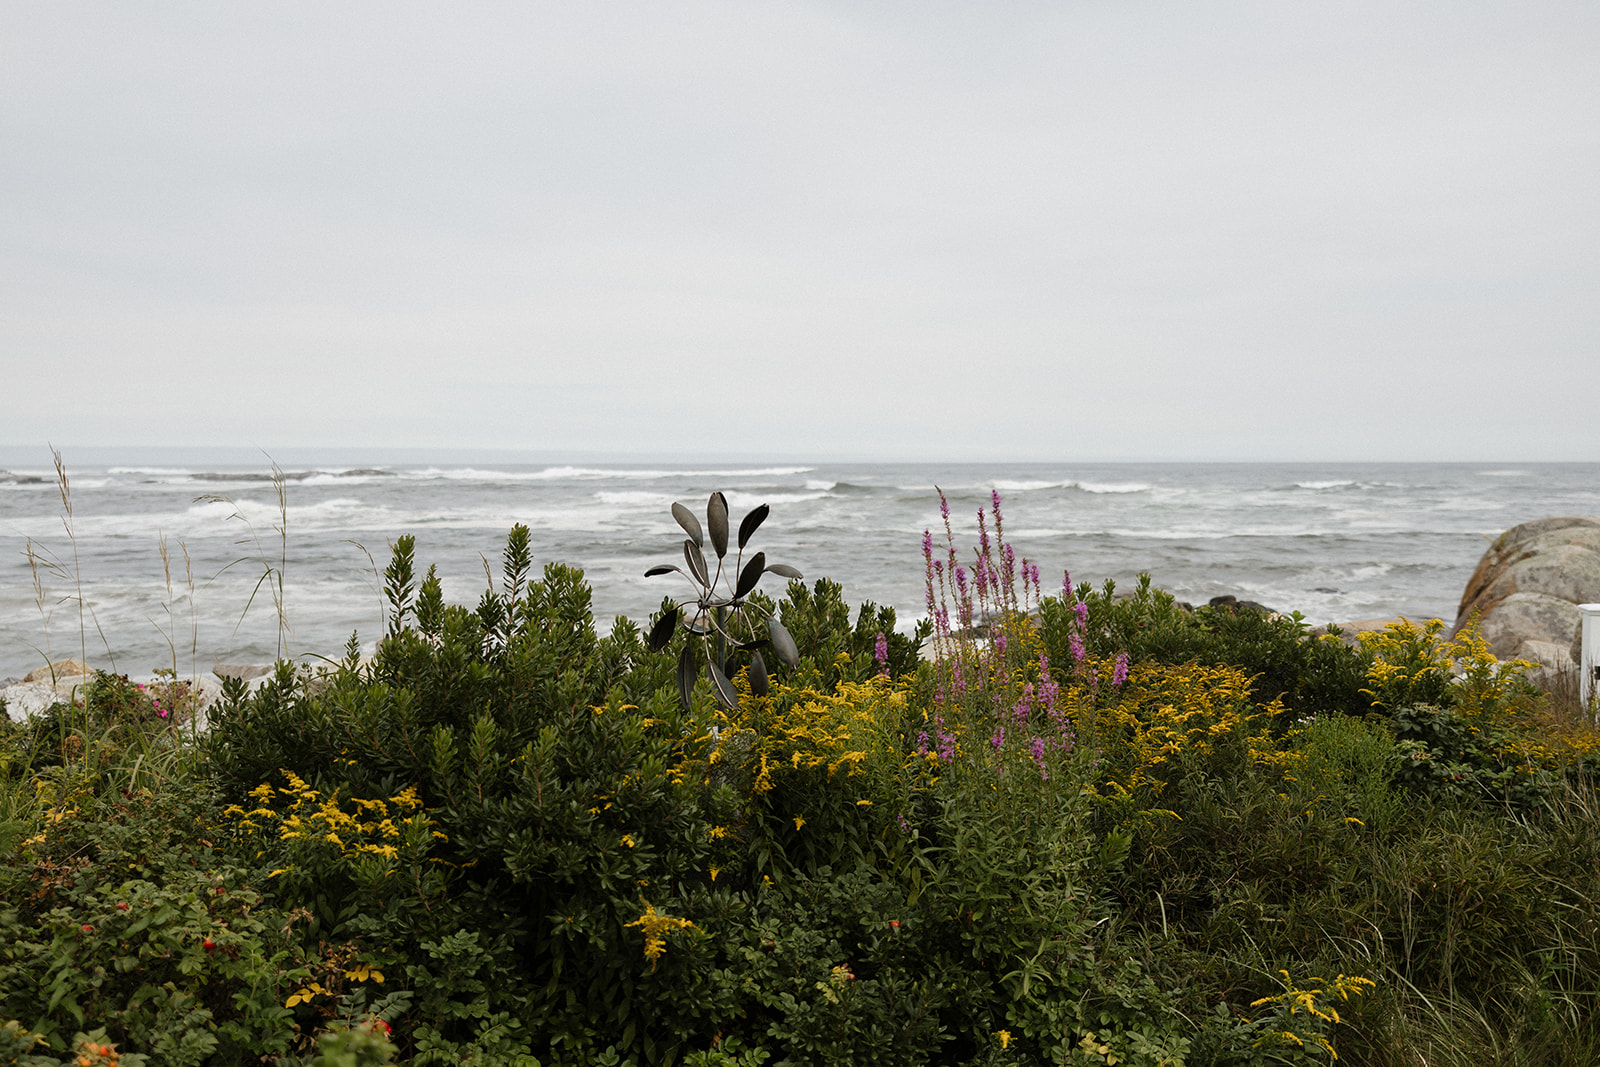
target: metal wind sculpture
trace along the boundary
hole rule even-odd
[[[767,571],[792,580],[803,577],[797,569],[783,564],[767,564],[764,552],[756,552],[747,563],[742,554],[751,536],[770,513],[769,506],[763,503],[746,514],[738,529],[736,559],[728,566],[729,528],[727,503],[722,492],[713,492],[708,500],[704,531],[695,515],[680,503],[672,503],[672,515],[689,536],[682,544],[686,568],[670,564],[655,565],[645,572],[646,578],[671,572],[683,574],[696,588],[696,598],[687,618],[685,605],[676,604],[653,626],[647,642],[652,651],[661,651],[672,638],[681,619],[689,636],[711,642],[705,667],[718,701],[730,710],[737,705],[738,695],[728,676],[727,656],[730,649],[752,652],[748,682],[753,695],[760,697],[768,692],[768,673],[759,649],[769,645],[776,656],[792,669],[798,665],[798,650],[794,639],[776,617],[748,600]],[[677,663],[680,702],[687,712],[697,671],[695,644],[687,641]],[[704,548],[708,534],[715,557],[714,572],[709,565]],[[763,620],[766,633],[757,630]]]

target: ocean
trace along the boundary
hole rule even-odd
[[[1463,587],[1491,538],[1515,524],[1552,515],[1600,515],[1600,464],[769,463],[375,463],[353,452],[313,465],[284,464],[281,502],[266,460],[209,462],[205,453],[185,453],[181,463],[68,465],[70,516],[48,456],[0,472],[0,680],[86,649],[91,663],[138,676],[172,665],[184,676],[223,663],[267,663],[279,654],[338,657],[353,631],[368,649],[384,627],[380,572],[396,536],[414,534],[419,573],[436,564],[447,600],[475,604],[515,522],[530,527],[536,564],[557,560],[584,569],[602,630],[621,614],[641,622],[667,597],[689,592],[679,576],[643,577],[652,564],[682,562],[682,534],[668,509],[677,500],[702,516],[709,493],[724,491],[734,520],[761,503],[772,511],[750,545],[807,576],[839,581],[850,603],[892,604],[906,629],[924,612],[923,530],[941,531],[936,485],[947,494],[959,545],[976,542],[976,511],[1001,494],[1007,541],[1041,568],[1048,591],[1063,577],[1129,587],[1141,571],[1180,599],[1200,603],[1226,593],[1304,615],[1313,623],[1402,615],[1453,619]],[[285,634],[281,634],[269,576],[282,573]],[[777,597],[783,582],[769,574],[762,588]]]

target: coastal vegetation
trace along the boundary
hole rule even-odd
[[[859,604],[826,577],[763,593],[741,568],[733,605],[719,605],[699,580],[692,620],[669,598],[653,618],[598,633],[581,571],[557,562],[536,571],[528,529],[511,531],[496,581],[473,607],[451,604],[402,536],[382,576],[389,626],[370,658],[353,638],[339,659],[280,664],[255,690],[235,680],[205,713],[174,669],[151,687],[102,673],[82,693],[0,735],[0,1055],[17,1064],[620,1064],[725,1067],[765,1064],[1159,1065],[1593,1063],[1600,1059],[1600,740],[1588,722],[1556,715],[1516,663],[1498,663],[1475,635],[1404,623],[1351,643],[1286,614],[1182,606],[1144,579],[1132,592],[1045,577],[1006,543],[998,494],[967,545],[949,520],[923,538],[928,621],[902,634],[892,608]],[[770,636],[685,654],[699,618],[747,604]]]

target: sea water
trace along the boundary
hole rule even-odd
[[[620,614],[642,623],[668,597],[687,597],[692,589],[679,575],[643,576],[654,563],[681,563],[683,534],[669,512],[676,500],[702,516],[709,493],[725,492],[734,523],[759,503],[772,510],[749,547],[816,578],[837,580],[849,601],[892,605],[904,629],[925,615],[923,530],[943,541],[938,489],[948,498],[957,544],[970,554],[978,511],[1000,494],[1007,542],[1041,568],[1048,591],[1064,577],[1129,588],[1142,571],[1181,599],[1199,604],[1223,593],[1302,613],[1313,623],[1394,616],[1454,618],[1463,587],[1492,537],[1520,522],[1555,515],[1600,515],[1600,464],[1295,464],[519,463],[371,462],[352,452],[318,464],[284,464],[277,482],[266,460],[215,462],[193,453],[180,463],[107,462],[67,467],[69,513],[47,453],[39,463],[11,462],[0,478],[0,679],[85,651],[91,663],[142,676],[165,665],[186,674],[222,663],[265,663],[281,655],[338,657],[352,633],[368,650],[384,626],[380,573],[398,536],[414,534],[419,574],[436,565],[447,600],[472,605],[499,574],[506,535],[516,522],[529,526],[536,565],[555,560],[584,569],[602,631]],[[777,598],[784,583],[769,574],[762,587]]]

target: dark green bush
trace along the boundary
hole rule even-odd
[[[431,570],[413,599],[412,543],[402,538],[386,576],[393,621],[369,669],[350,657],[328,676],[308,680],[283,667],[268,686],[215,712],[207,749],[232,801],[247,805],[249,791],[292,770],[323,799],[337,794],[372,799],[415,788],[436,836],[417,869],[392,880],[393,891],[383,892],[342,854],[298,858],[323,864],[297,880],[306,889],[284,903],[313,909],[311,934],[331,939],[355,938],[373,960],[412,981],[418,1000],[395,1038],[414,1051],[513,1049],[574,1061],[610,1044],[649,1062],[669,1062],[689,1039],[714,1036],[718,1007],[714,998],[683,1008],[708,977],[684,960],[696,942],[687,937],[652,968],[631,925],[650,908],[679,917],[708,907],[710,824],[702,809],[704,797],[671,778],[676,740],[692,732],[671,696],[669,654],[651,655],[625,619],[606,638],[596,637],[580,572],[553,563],[530,581],[525,527],[508,539],[502,589],[485,594],[475,612],[443,604]]]
[[[1363,692],[1371,657],[1335,638],[1313,638],[1299,613],[1275,616],[1252,608],[1201,607],[1190,610],[1180,606],[1170,593],[1151,587],[1149,574],[1141,574],[1134,594],[1120,597],[1109,578],[1098,591],[1082,582],[1073,595],[1087,606],[1086,646],[1089,655],[1106,658],[1126,653],[1135,663],[1148,660],[1174,665],[1193,662],[1211,666],[1234,666],[1254,677],[1254,694],[1260,703],[1281,699],[1291,714],[1279,727],[1287,730],[1294,718],[1323,713],[1366,714],[1373,699]],[[1051,661],[1058,666],[1072,663],[1073,604],[1060,596],[1041,603],[1041,623]]]
[[[303,963],[283,929],[286,919],[262,901],[251,865],[232,862],[215,850],[221,806],[180,756],[165,763],[151,760],[152,748],[181,743],[158,719],[115,722],[99,732],[81,730],[82,716],[67,715],[48,725],[68,725],[55,762],[36,768],[31,788],[38,799],[37,832],[15,843],[0,871],[0,1018],[16,1019],[45,1040],[52,1055],[68,1055],[76,1032],[101,1027],[111,1040],[171,1063],[242,1063],[290,1048],[294,1022],[282,1004]],[[137,737],[141,725],[154,736]]]
[[[292,964],[272,909],[258,909],[260,895],[242,885],[238,871],[194,873],[187,879],[169,878],[164,886],[136,879],[115,885],[100,884],[86,869],[51,894],[57,905],[24,918],[16,908],[0,912],[0,1017],[27,1020],[57,1054],[70,1051],[72,1030],[99,1024],[112,1040],[174,1065],[255,1063],[261,1054],[286,1052],[294,1033],[291,1014],[282,1004],[294,980],[305,972]]]
[[[842,588],[834,581],[822,577],[809,590],[802,580],[791,580],[778,610],[782,621],[796,641],[802,661],[796,683],[832,690],[841,681],[859,682],[885,671],[892,678],[915,672],[920,661],[920,647],[932,631],[931,623],[923,619],[910,635],[897,633],[895,609],[863,601],[852,626],[849,607],[844,601]],[[880,665],[876,657],[878,635],[883,635],[887,662]]]

